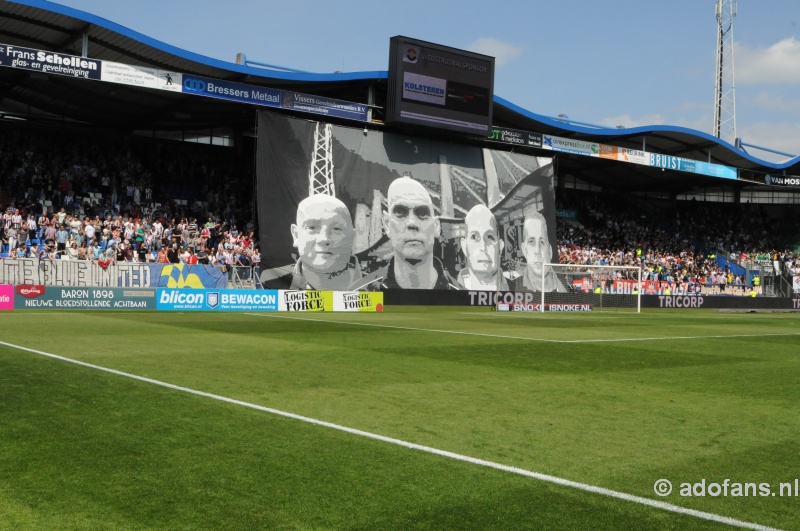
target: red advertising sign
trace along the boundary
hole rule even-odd
[[[27,298],[35,298],[40,296],[45,293],[45,285],[18,285],[15,289],[17,294]]]

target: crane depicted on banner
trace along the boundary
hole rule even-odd
[[[320,194],[325,194],[335,197],[335,189],[333,177],[332,140],[332,126],[329,122],[325,124],[317,122],[314,134],[314,146],[311,163],[309,171],[309,196]]]

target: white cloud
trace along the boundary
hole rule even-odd
[[[800,42],[793,37],[781,40],[767,48],[752,48],[736,43],[734,44],[735,80],[736,84],[772,84],[783,83],[796,84],[800,83]]]
[[[490,56],[495,57],[496,66],[502,66],[518,56],[522,53],[522,48],[516,46],[512,44],[503,42],[493,38],[479,38],[465,48],[468,50]]]

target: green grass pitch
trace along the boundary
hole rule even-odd
[[[700,310],[581,314],[508,314],[459,308],[389,308],[384,314],[277,314],[133,312],[5,312],[0,325],[0,529],[723,529],[725,524],[414,449],[46,356],[50,354],[180,387],[486,461],[748,523],[784,529],[800,529],[800,496],[680,496],[680,483],[768,483],[776,493],[780,483],[800,479],[800,316],[786,313],[737,314]],[[653,493],[656,479],[671,480],[673,492],[662,498]]]

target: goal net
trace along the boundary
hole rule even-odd
[[[559,311],[566,312],[589,311],[626,311],[641,312],[641,271],[640,267],[566,264],[540,264],[536,267],[530,267],[524,262],[519,262],[511,273],[507,275],[509,290],[514,291],[514,296],[510,297],[497,293],[497,311]]]

